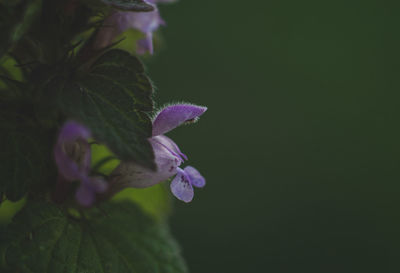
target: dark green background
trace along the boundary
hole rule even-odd
[[[315,272],[400,272],[399,167],[400,146],[399,121],[399,28],[399,9],[385,1],[272,1],[207,0],[198,1],[182,0],[178,4],[160,7],[168,26],[162,31],[165,42],[164,50],[148,62],[148,71],[158,88],[157,97],[159,102],[187,101],[208,106],[209,110],[198,124],[177,129],[170,135],[190,158],[189,163],[199,169],[207,179],[207,187],[195,191],[195,200],[189,204],[177,202],[174,215],[171,220],[173,231],[180,242],[192,273]]]

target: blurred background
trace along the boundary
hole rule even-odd
[[[194,202],[187,204],[177,201],[171,222],[173,232],[182,246],[184,254],[192,273],[305,272],[400,272],[399,169],[400,142],[399,123],[399,23],[398,10],[384,1],[241,1],[183,0],[173,5],[164,5],[159,8],[168,25],[162,32],[163,48],[155,58],[147,60],[148,72],[158,89],[157,98],[160,103],[186,101],[208,106],[209,110],[196,125],[182,127],[169,134],[189,157],[189,164],[199,169],[207,179],[207,187],[196,190]]]

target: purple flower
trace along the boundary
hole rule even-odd
[[[107,185],[105,181],[100,178],[93,177],[89,177],[91,158],[90,146],[88,140],[91,136],[90,131],[82,125],[73,121],[67,121],[60,131],[58,139],[54,149],[54,154],[59,173],[59,183],[63,183],[65,181],[80,181],[80,185],[76,193],[76,198],[79,203],[84,206],[89,206],[93,204],[95,200],[96,193],[102,193],[106,191]]]
[[[194,193],[193,187],[205,187],[205,180],[195,168],[188,166],[182,170],[179,166],[188,158],[180,150],[176,143],[169,138],[163,135],[164,134],[185,123],[195,121],[208,109],[205,107],[187,104],[179,104],[166,107],[157,114],[153,122],[153,135],[149,140],[153,148],[155,156],[155,162],[158,170],[154,172],[133,162],[122,162],[114,171],[112,175],[114,178],[112,182],[115,192],[127,187],[133,187],[140,188],[149,187],[166,180],[175,175],[176,175],[170,185],[172,193],[179,199],[185,202],[189,202],[193,199]]]
[[[104,22],[103,27],[99,30],[96,43],[98,48],[101,48],[110,45],[113,39],[128,29],[136,29],[143,33],[145,37],[137,41],[137,51],[139,55],[148,52],[152,55],[154,51],[153,46],[153,32],[157,30],[161,25],[165,25],[165,21],[161,17],[156,5],[158,3],[163,3],[174,2],[170,0],[147,0],[148,3],[154,5],[154,11],[148,12],[132,12],[114,11]]]

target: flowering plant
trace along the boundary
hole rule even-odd
[[[0,272],[150,272],[188,272],[179,249],[169,233],[167,223],[170,196],[185,202],[192,202],[195,188],[205,187],[205,178],[192,166],[180,167],[188,158],[173,140],[164,135],[182,124],[192,123],[207,111],[206,107],[186,103],[172,104],[157,111],[154,106],[153,87],[139,58],[143,55],[152,55],[157,48],[152,41],[159,27],[165,24],[158,9],[157,4],[172,2],[167,0],[28,0],[0,1],[0,138],[4,148],[0,154],[2,176],[0,180],[0,214],[5,211],[18,211],[0,219]],[[129,52],[119,48],[121,39],[130,34],[125,30],[134,30],[136,40]]]

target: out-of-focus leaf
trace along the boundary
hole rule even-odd
[[[2,111],[0,114],[0,142],[3,146],[0,155],[1,164],[0,169],[1,176],[0,181],[0,195],[12,201],[16,201],[22,198],[28,190],[33,189],[37,190],[48,182],[48,177],[52,174],[51,169],[52,165],[51,160],[51,140],[45,132],[28,123],[23,119],[12,119]]]
[[[23,198],[16,202],[14,202],[7,200],[3,201],[0,205],[0,226],[6,224],[8,224],[12,219],[15,214],[22,209],[26,202],[26,198]]]
[[[3,268],[21,273],[42,272],[62,273],[60,272],[93,273],[103,272],[108,273],[183,273],[188,271],[180,255],[179,249],[165,225],[152,219],[144,214],[138,207],[131,203],[109,203],[87,211],[80,217],[72,215],[52,204],[43,202],[30,202],[15,218],[11,224],[0,235],[4,239],[0,247],[3,251]]]
[[[28,31],[38,14],[40,10],[42,1],[40,0],[22,0],[20,1],[8,1],[0,2],[0,57],[2,57],[14,43],[18,42],[21,37]]]

